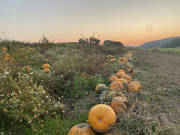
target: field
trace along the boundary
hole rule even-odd
[[[30,44],[30,43],[11,42],[7,41],[0,43],[0,129],[0,135],[67,135],[70,129],[75,125],[81,123],[88,123],[88,114],[90,109],[97,104],[106,104],[110,105],[111,100],[104,95],[110,90],[96,91],[97,84],[104,84],[108,87],[112,84],[108,79],[120,69],[124,69],[126,73],[134,80],[140,82],[141,88],[136,92],[129,92],[126,85],[121,90],[128,99],[127,108],[122,112],[117,114],[117,119],[113,129],[125,135],[180,135],[180,80],[180,56],[177,48],[172,54],[170,49],[162,50],[149,50],[125,48],[118,46],[109,45],[105,46],[101,46],[72,43],[56,44],[44,40],[39,43]],[[126,60],[119,59],[129,57],[133,66],[129,66]],[[132,73],[129,69],[133,69]]]
[[[177,48],[161,48],[160,51],[167,53],[173,54],[172,53],[176,54],[180,54],[180,47],[175,47]]]

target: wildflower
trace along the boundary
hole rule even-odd
[[[29,72],[31,71],[31,67],[29,66],[25,66],[24,65],[23,70],[25,70]]]
[[[3,111],[6,113],[9,111],[5,108],[3,108]]]
[[[3,74],[5,75],[9,75],[9,72],[8,71]]]
[[[4,100],[2,100],[1,99],[0,104],[3,104],[4,102]]]

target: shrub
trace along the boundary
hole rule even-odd
[[[54,98],[49,95],[47,91],[43,88],[43,86],[37,84],[34,79],[28,74],[24,74],[23,72],[19,72],[16,78],[12,78],[11,71],[8,72],[10,73],[1,74],[0,77],[0,83],[1,89],[0,94],[1,98],[0,103],[0,110],[1,110],[10,117],[11,117],[15,120],[29,124],[30,124],[35,120],[39,120],[39,116],[46,115],[53,112],[62,107],[60,102],[56,102]]]
[[[0,67],[0,112],[7,116],[7,117],[12,119],[12,121],[19,121],[31,126],[31,124],[35,121],[41,122],[41,118],[47,115],[52,115],[52,113],[58,110],[59,111],[61,110],[63,106],[62,106],[61,102],[57,101],[44,87],[42,84],[43,80],[48,76],[40,70],[35,70],[29,66],[21,66],[25,64],[25,63],[21,64],[19,58],[24,59],[23,57],[20,57],[21,53],[18,54],[19,59],[16,59],[17,61],[13,62],[11,61],[7,61],[3,58],[5,54],[0,54]],[[14,54],[14,50],[10,55],[11,60]]]

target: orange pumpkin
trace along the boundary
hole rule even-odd
[[[129,84],[128,85],[128,90],[130,91],[137,92],[139,89],[136,83],[132,82]]]
[[[111,63],[116,61],[116,58],[113,58],[108,61]]]
[[[81,124],[79,124],[72,127],[69,132],[68,135],[96,135],[96,134],[92,129],[89,124],[83,123]]]
[[[122,97],[118,96],[120,97],[114,97],[111,103],[111,107],[118,113],[122,113],[126,110],[124,109],[127,109],[126,103],[128,102],[126,97]]]
[[[127,75],[123,72],[118,72],[117,71],[116,76],[120,78],[125,75]]]
[[[121,72],[125,73],[125,70],[121,69],[119,69],[118,72],[120,73]]]
[[[112,55],[107,55],[107,58],[114,58],[114,56]]]
[[[128,82],[126,79],[122,78],[121,77],[118,81],[124,84],[127,84]]]
[[[5,56],[6,57],[10,57],[10,55],[6,53]]]
[[[138,87],[139,90],[141,86],[139,82],[138,81],[134,81],[133,80],[134,84],[135,82]]]
[[[45,69],[46,68],[50,68],[50,65],[46,63],[47,64],[43,64],[43,68]]]
[[[3,47],[2,50],[3,52],[7,51],[7,48]]]
[[[120,57],[119,60],[121,62],[125,61],[124,60],[124,57]]]
[[[9,57],[5,57],[5,61],[6,60],[8,61],[12,59]]]
[[[117,91],[115,90],[119,91],[123,89],[123,84],[122,83],[118,81],[115,81],[111,83],[110,86],[110,90],[114,90]]]
[[[121,77],[125,79],[128,81],[129,83],[132,79],[131,76],[130,76],[126,74],[123,76]]]
[[[50,71],[50,69],[49,68],[45,68],[44,71],[45,73],[49,73]]]
[[[118,81],[120,79],[116,76],[114,75],[110,77],[109,80],[109,81],[114,82],[114,81]]]
[[[104,104],[99,104],[95,106],[91,108],[91,109],[88,115],[88,121],[91,126],[96,132],[100,133],[104,133],[108,131],[112,128],[116,121],[116,114],[113,109],[109,106]]]

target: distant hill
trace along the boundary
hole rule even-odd
[[[173,48],[179,46],[180,46],[180,37],[169,37],[171,38],[160,39],[162,40],[157,40],[149,42],[147,42],[139,46],[141,48]]]

